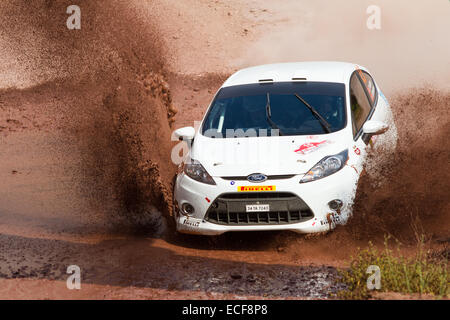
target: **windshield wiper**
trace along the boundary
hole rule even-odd
[[[317,111],[314,107],[313,107],[307,102],[299,95],[297,93],[293,94],[308,108],[311,112],[320,122],[322,126],[327,133],[331,133],[330,125]]]
[[[268,91],[267,93],[267,97],[266,112],[266,116],[269,123],[273,129],[278,129],[279,133],[280,136],[284,135],[281,129],[272,121],[271,116],[270,98]]]

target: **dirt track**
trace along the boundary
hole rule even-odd
[[[291,0],[278,7],[259,1],[177,1],[110,1],[108,6],[98,5],[95,1],[81,2],[83,20],[82,31],[69,31],[65,26],[67,1],[33,1],[11,0],[0,3],[0,249],[0,298],[52,298],[113,299],[146,298],[164,299],[203,298],[325,298],[339,288],[333,283],[337,267],[346,266],[351,254],[371,240],[380,243],[386,231],[401,240],[406,254],[414,244],[417,227],[428,236],[430,247],[439,251],[449,240],[449,122],[450,44],[443,34],[449,27],[450,5],[444,1],[434,6],[383,3],[383,29],[371,33],[365,29],[366,4],[310,6]],[[400,136],[400,149],[395,159],[390,159],[380,174],[395,182],[374,189],[372,181],[363,180],[357,202],[355,219],[346,227],[324,236],[301,236],[286,233],[228,234],[217,238],[176,236],[167,229],[161,214],[170,212],[170,182],[176,168],[170,163],[170,135],[173,129],[199,121],[210,99],[226,76],[235,69],[252,64],[292,60],[317,60],[321,59],[348,60],[367,65],[392,101]],[[72,264],[80,265],[82,272],[82,291],[67,290],[65,269]],[[343,25],[337,17],[347,11],[349,20]],[[399,47],[409,50],[407,59],[398,53]],[[342,33],[347,34],[342,43],[334,39]],[[429,41],[416,41],[419,36]],[[298,23],[298,15],[306,18]]]

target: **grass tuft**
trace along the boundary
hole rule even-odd
[[[346,290],[339,291],[336,298],[347,299],[366,299],[370,298],[373,291],[367,288],[367,279],[371,275],[365,272],[370,265],[375,265],[380,268],[381,284],[381,288],[375,291],[384,292],[395,292],[407,294],[412,294],[416,293],[433,295],[437,298],[448,298],[449,294],[448,263],[448,255],[438,260],[430,258],[425,251],[423,237],[418,243],[417,253],[414,257],[408,258],[404,257],[400,251],[400,246],[398,243],[396,256],[389,247],[388,242],[389,238],[385,237],[385,250],[377,250],[370,241],[367,249],[359,249],[356,257],[351,259],[350,269],[339,269],[340,281],[346,286]]]

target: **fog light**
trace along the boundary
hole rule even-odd
[[[331,201],[328,204],[329,208],[333,210],[338,210],[342,208],[343,204],[343,202],[342,201],[338,199],[335,199]]]
[[[192,205],[188,203],[184,203],[182,206],[181,210],[183,214],[188,215],[192,215],[194,212],[195,211],[193,206]]]

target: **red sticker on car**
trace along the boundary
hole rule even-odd
[[[310,142],[302,144],[295,152],[303,154],[306,154],[315,150],[327,142],[325,139],[324,141],[316,142]]]

